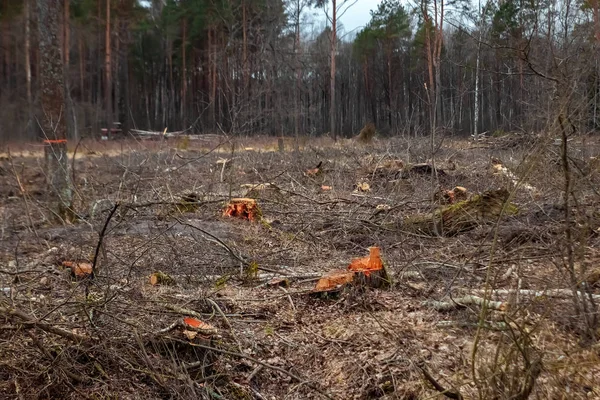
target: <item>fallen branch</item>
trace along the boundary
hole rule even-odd
[[[548,297],[567,298],[573,296],[574,292],[569,289],[555,289],[541,290],[537,291],[535,290],[519,289],[521,290],[513,289],[499,289],[492,292],[493,295],[502,295],[517,294],[525,296],[530,296],[535,298],[540,297]],[[591,296],[595,300],[600,300],[600,295],[596,294],[592,294],[579,291],[577,291],[577,296]]]
[[[463,297],[450,299],[450,301],[427,301],[423,303],[433,308],[438,311],[447,311],[462,307],[469,305],[474,305],[483,306],[484,302],[486,304],[488,309],[500,311],[506,311],[507,307],[507,303],[499,301],[486,300],[484,298],[472,295],[468,295]]]
[[[91,337],[74,333],[73,332],[56,327],[49,324],[38,321],[29,315],[15,308],[0,307],[0,314],[4,314],[7,318],[17,317],[23,325],[29,325],[40,329],[46,332],[51,333],[76,342],[83,342],[92,339]]]

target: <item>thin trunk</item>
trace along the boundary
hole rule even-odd
[[[34,124],[33,107],[31,70],[30,49],[31,45],[30,12],[30,0],[24,0],[25,38],[25,60],[26,90],[28,110],[27,137],[34,137]]]
[[[337,39],[337,35],[336,31],[337,27],[337,0],[332,0],[333,13],[332,20],[331,43],[330,76],[330,132],[335,142],[337,139],[335,111],[336,111],[335,96],[336,61]]]
[[[106,0],[106,16],[105,39],[105,105],[107,134],[110,135],[113,123],[112,106],[112,74],[111,67],[112,69],[111,60],[111,30],[110,28],[111,24],[110,20],[111,14],[111,0]]]
[[[79,35],[78,39],[79,57],[79,63],[80,97],[80,101],[84,101],[84,95],[83,97],[84,89],[84,56],[85,58],[84,51],[84,47],[83,42],[82,35]]]
[[[483,14],[481,14],[481,18],[479,26],[479,37],[477,49],[476,65],[475,74],[475,86],[474,113],[474,123],[473,138],[476,142],[478,139],[479,107],[480,107],[479,98],[479,89],[480,69],[481,47],[482,36],[483,26]]]
[[[298,151],[299,149],[300,117],[300,100],[299,98],[300,94],[301,78],[302,72],[300,60],[300,21],[301,11],[300,0],[296,0],[296,10],[295,33],[295,57],[296,79],[294,90],[294,101],[295,119],[294,123],[295,141],[295,150]]]
[[[169,90],[170,94],[166,99],[167,104],[163,104],[163,107],[166,111],[165,122],[165,126],[171,122],[171,117],[174,113],[175,89],[174,81],[173,62],[173,40],[167,37],[167,51],[168,57],[169,79]],[[167,90],[165,86],[165,91]]]
[[[243,92],[248,93],[249,76],[248,65],[248,48],[247,29],[248,31],[247,22],[247,8],[246,1],[242,0],[242,10],[243,42],[243,62],[242,66],[243,70],[244,84]]]
[[[388,121],[390,128],[393,128],[392,114],[394,110],[392,103],[393,96],[392,83],[392,67],[391,69],[392,61],[392,53],[391,46],[388,45],[386,52],[387,63],[388,87]]]
[[[185,110],[187,105],[186,93],[187,89],[187,72],[186,53],[187,31],[187,21],[184,17],[182,31],[183,29],[182,42],[182,80],[181,97],[180,116],[183,126],[187,128],[186,119],[186,114]]]

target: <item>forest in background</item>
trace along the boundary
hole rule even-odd
[[[369,25],[347,33],[337,19],[354,1],[288,0],[63,0],[61,42],[67,89],[69,138],[93,134],[117,121],[124,127],[156,131],[186,130],[190,133],[262,134],[291,136],[325,134],[344,137],[354,136],[366,123],[373,122],[380,133],[420,135],[435,132],[466,134],[540,131],[563,115],[574,133],[593,132],[598,124],[598,53],[600,26],[597,0],[511,0],[480,2],[429,0],[410,2],[384,0],[372,13]],[[40,73],[39,32],[33,0],[0,0],[0,117],[4,121],[0,139],[9,140],[38,137]]]

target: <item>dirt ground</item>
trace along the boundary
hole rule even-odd
[[[283,153],[274,138],[236,139],[234,144],[216,135],[199,140],[82,142],[70,151],[78,222],[58,224],[46,206],[47,192],[41,147],[34,144],[4,146],[0,152],[0,398],[7,399],[176,399],[426,399],[441,398],[526,399],[600,399],[600,346],[593,340],[600,332],[592,322],[598,315],[595,295],[600,296],[600,216],[598,212],[600,180],[598,138],[574,138],[569,141],[570,214],[564,211],[565,178],[560,145],[554,138],[513,134],[478,142],[444,139],[434,157],[438,175],[407,172],[412,164],[432,162],[428,138],[379,139],[367,146],[350,140],[334,143],[326,139],[304,139],[298,152],[287,139]],[[439,208],[437,192],[463,186],[471,195],[506,187],[518,212],[485,222],[457,235],[428,235],[405,228],[405,218]],[[353,258],[366,256],[370,246],[379,246],[393,286],[377,289],[352,285],[326,298],[310,295],[320,275],[347,267]],[[223,216],[223,209],[231,197],[256,197],[263,217],[254,222]],[[587,293],[585,310],[576,311],[568,259]],[[94,263],[97,269],[93,278],[74,278],[63,261]],[[215,327],[216,332],[193,335],[179,323],[185,317],[195,317]],[[469,295],[482,297],[493,290],[491,300],[502,303],[501,309],[452,301]],[[149,276],[159,271],[173,278],[174,284],[150,285]],[[289,287],[268,284],[274,278],[288,278]],[[565,219],[572,218],[567,240]],[[367,182],[368,190],[357,190],[357,184]],[[319,174],[306,174],[321,163]],[[248,184],[266,184],[270,187],[249,188]],[[193,194],[193,204],[181,204]]]

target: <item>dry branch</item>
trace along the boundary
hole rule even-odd
[[[0,305],[0,314],[6,315],[5,316],[10,319],[14,319],[11,317],[16,317],[20,320],[22,324],[38,328],[46,332],[54,334],[75,342],[83,342],[92,339],[91,337],[74,333],[36,320],[29,315],[15,308],[1,307]]]
[[[569,289],[559,289],[537,290],[531,290],[523,289],[519,290],[513,289],[499,289],[492,292],[493,295],[504,295],[517,294],[536,298],[541,297],[546,297],[567,298],[573,296],[575,292]],[[591,296],[595,300],[600,301],[600,295],[588,293],[577,291],[577,296]]]
[[[507,303],[504,302],[487,300],[481,297],[476,296],[472,295],[468,295],[463,297],[457,298],[453,298],[448,301],[427,301],[423,303],[433,308],[438,311],[447,311],[462,307],[469,305],[475,305],[482,306],[486,303],[489,310],[490,309],[500,311],[506,311],[507,307]]]

